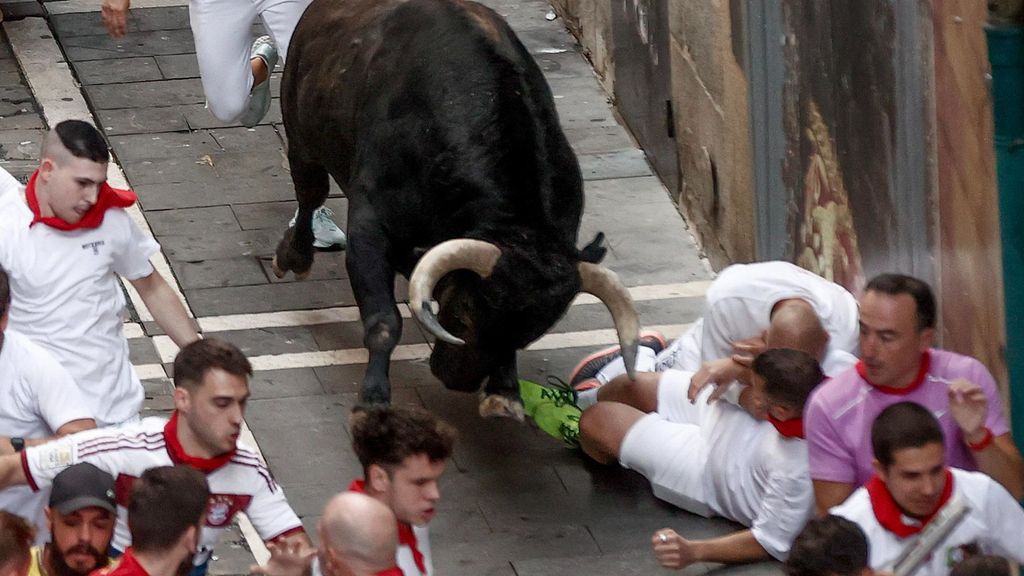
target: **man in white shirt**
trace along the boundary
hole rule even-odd
[[[947,467],[945,461],[945,439],[939,422],[927,408],[912,402],[899,402],[883,410],[872,424],[871,438],[876,476],[854,492],[844,503],[831,509],[829,513],[847,518],[857,523],[866,534],[870,547],[870,566],[875,569],[891,569],[904,552],[913,545],[933,521],[941,523],[945,506],[966,505],[967,513],[935,547],[915,574],[919,576],[944,576],[958,563],[970,554],[995,554],[1007,557],[1019,563],[1024,561],[1024,511],[1006,489],[986,475]]]
[[[43,443],[55,437],[93,428],[95,424],[76,384],[64,368],[47,352],[21,335],[7,329],[10,295],[7,272],[0,266],[0,399],[0,454],[9,454],[22,450],[25,446]],[[27,487],[18,487],[0,493],[0,510],[11,512],[31,521],[36,526],[36,543],[48,541],[47,524],[43,512],[47,496],[45,490],[35,494]]]
[[[13,301],[10,310],[10,326],[52,353],[72,376],[84,394],[89,409],[99,426],[117,425],[136,420],[143,398],[143,388],[129,361],[128,345],[122,331],[125,300],[116,276],[124,276],[138,292],[161,328],[181,347],[199,337],[176,294],[148,260],[160,249],[154,240],[142,234],[124,209],[137,200],[133,192],[115,189],[106,184],[109,149],[97,129],[84,122],[71,120],[60,123],[44,137],[40,165],[25,187],[13,186],[10,178],[0,178],[0,263],[9,273]]]
[[[187,465],[207,474],[211,494],[194,564],[202,573],[213,547],[238,512],[245,512],[262,539],[269,542],[286,539],[309,545],[309,541],[298,518],[256,451],[238,443],[249,392],[248,379],[252,372],[251,364],[238,347],[213,338],[193,342],[180,350],[174,362],[174,411],[169,421],[161,418],[148,418],[132,426],[84,431],[43,445],[26,448],[19,454],[0,457],[0,489],[25,484],[34,489],[48,486],[60,471],[78,462],[88,462],[114,476],[118,486],[118,518],[112,548],[121,553],[131,544],[126,507],[129,486],[145,471],[151,468],[179,464]]]
[[[807,470],[806,447],[802,437],[802,407],[812,389],[820,383],[823,375],[814,357],[791,349],[772,349],[755,358],[753,385],[767,400],[768,421],[757,421],[742,409],[728,402],[690,404],[685,395],[692,373],[674,370],[644,375],[661,379],[658,411],[647,414],[628,405],[612,402],[600,402],[584,413],[581,419],[581,445],[585,452],[600,463],[617,462],[640,473],[650,480],[655,496],[691,512],[705,516],[720,515],[750,528],[717,538],[692,541],[667,528],[658,531],[651,540],[660,563],[667,568],[683,568],[694,562],[746,562],[771,558],[785,560],[791,543],[813,512],[813,495]],[[621,429],[609,435],[591,431],[588,414],[602,415],[601,424],[617,421]]]
[[[704,314],[687,332],[655,356],[654,351],[641,345],[638,355],[637,372],[677,369],[698,374],[689,393],[691,400],[708,384],[719,385],[708,399],[714,400],[728,392],[726,398],[753,411],[752,402],[743,393],[743,387],[731,384],[739,378],[742,382],[751,359],[767,347],[800,349],[817,358],[825,375],[834,376],[855,364],[858,338],[857,300],[842,287],[790,263],[772,261],[759,263],[731,265],[723,270],[707,290]],[[578,404],[583,410],[599,400],[625,401],[634,405],[649,404],[652,399],[647,397],[624,399],[623,395],[638,390],[620,376],[626,372],[616,347],[592,354],[581,361],[569,376],[569,384],[579,392]]]

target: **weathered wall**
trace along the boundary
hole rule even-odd
[[[611,94],[614,86],[614,61],[612,57],[614,49],[611,18],[611,3],[607,0],[551,0],[552,5],[567,27],[579,40],[587,57],[592,63],[605,89]]]
[[[755,252],[754,196],[749,118],[748,85],[742,65],[745,45],[742,41],[741,2],[711,0],[699,2],[669,1],[669,11],[673,98],[680,163],[681,185],[675,198],[716,269],[733,262],[753,260]]]
[[[935,164],[937,172],[938,241],[934,251],[940,272],[938,280],[943,347],[973,355],[985,363],[999,382],[1006,383],[1004,307],[998,204],[995,167],[992,103],[984,78],[988,68],[986,41],[983,30],[987,16],[985,4],[968,0],[932,0],[934,40],[934,84],[936,139]]]

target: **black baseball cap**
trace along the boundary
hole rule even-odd
[[[98,507],[116,513],[115,486],[115,480],[110,474],[89,463],[78,463],[67,468],[56,475],[53,481],[48,505],[62,514],[67,514],[89,507]]]

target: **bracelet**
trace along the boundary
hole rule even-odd
[[[979,441],[975,443],[966,442],[968,447],[973,451],[979,451],[983,450],[989,446],[994,440],[994,435],[991,430],[987,427],[984,428],[985,433],[984,437]]]

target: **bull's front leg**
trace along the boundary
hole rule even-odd
[[[346,264],[352,288],[359,308],[364,330],[364,344],[368,351],[369,358],[360,398],[361,404],[385,404],[390,402],[389,366],[391,353],[401,338],[402,322],[394,295],[395,271],[388,259],[389,243],[371,208],[361,212],[350,204]]]
[[[329,193],[329,176],[327,170],[321,165],[306,161],[291,152],[292,148],[289,152],[289,164],[298,206],[298,212],[295,225],[286,231],[277,247],[272,265],[273,271],[278,278],[283,278],[288,271],[293,271],[298,279],[302,280],[308,277],[314,260],[314,237],[312,229],[312,214],[326,199]]]
[[[516,362],[516,354],[513,350],[503,361],[499,362],[489,376],[480,403],[479,410],[481,417],[507,417],[514,418],[520,421],[524,421],[524,411],[519,391],[518,376]]]

